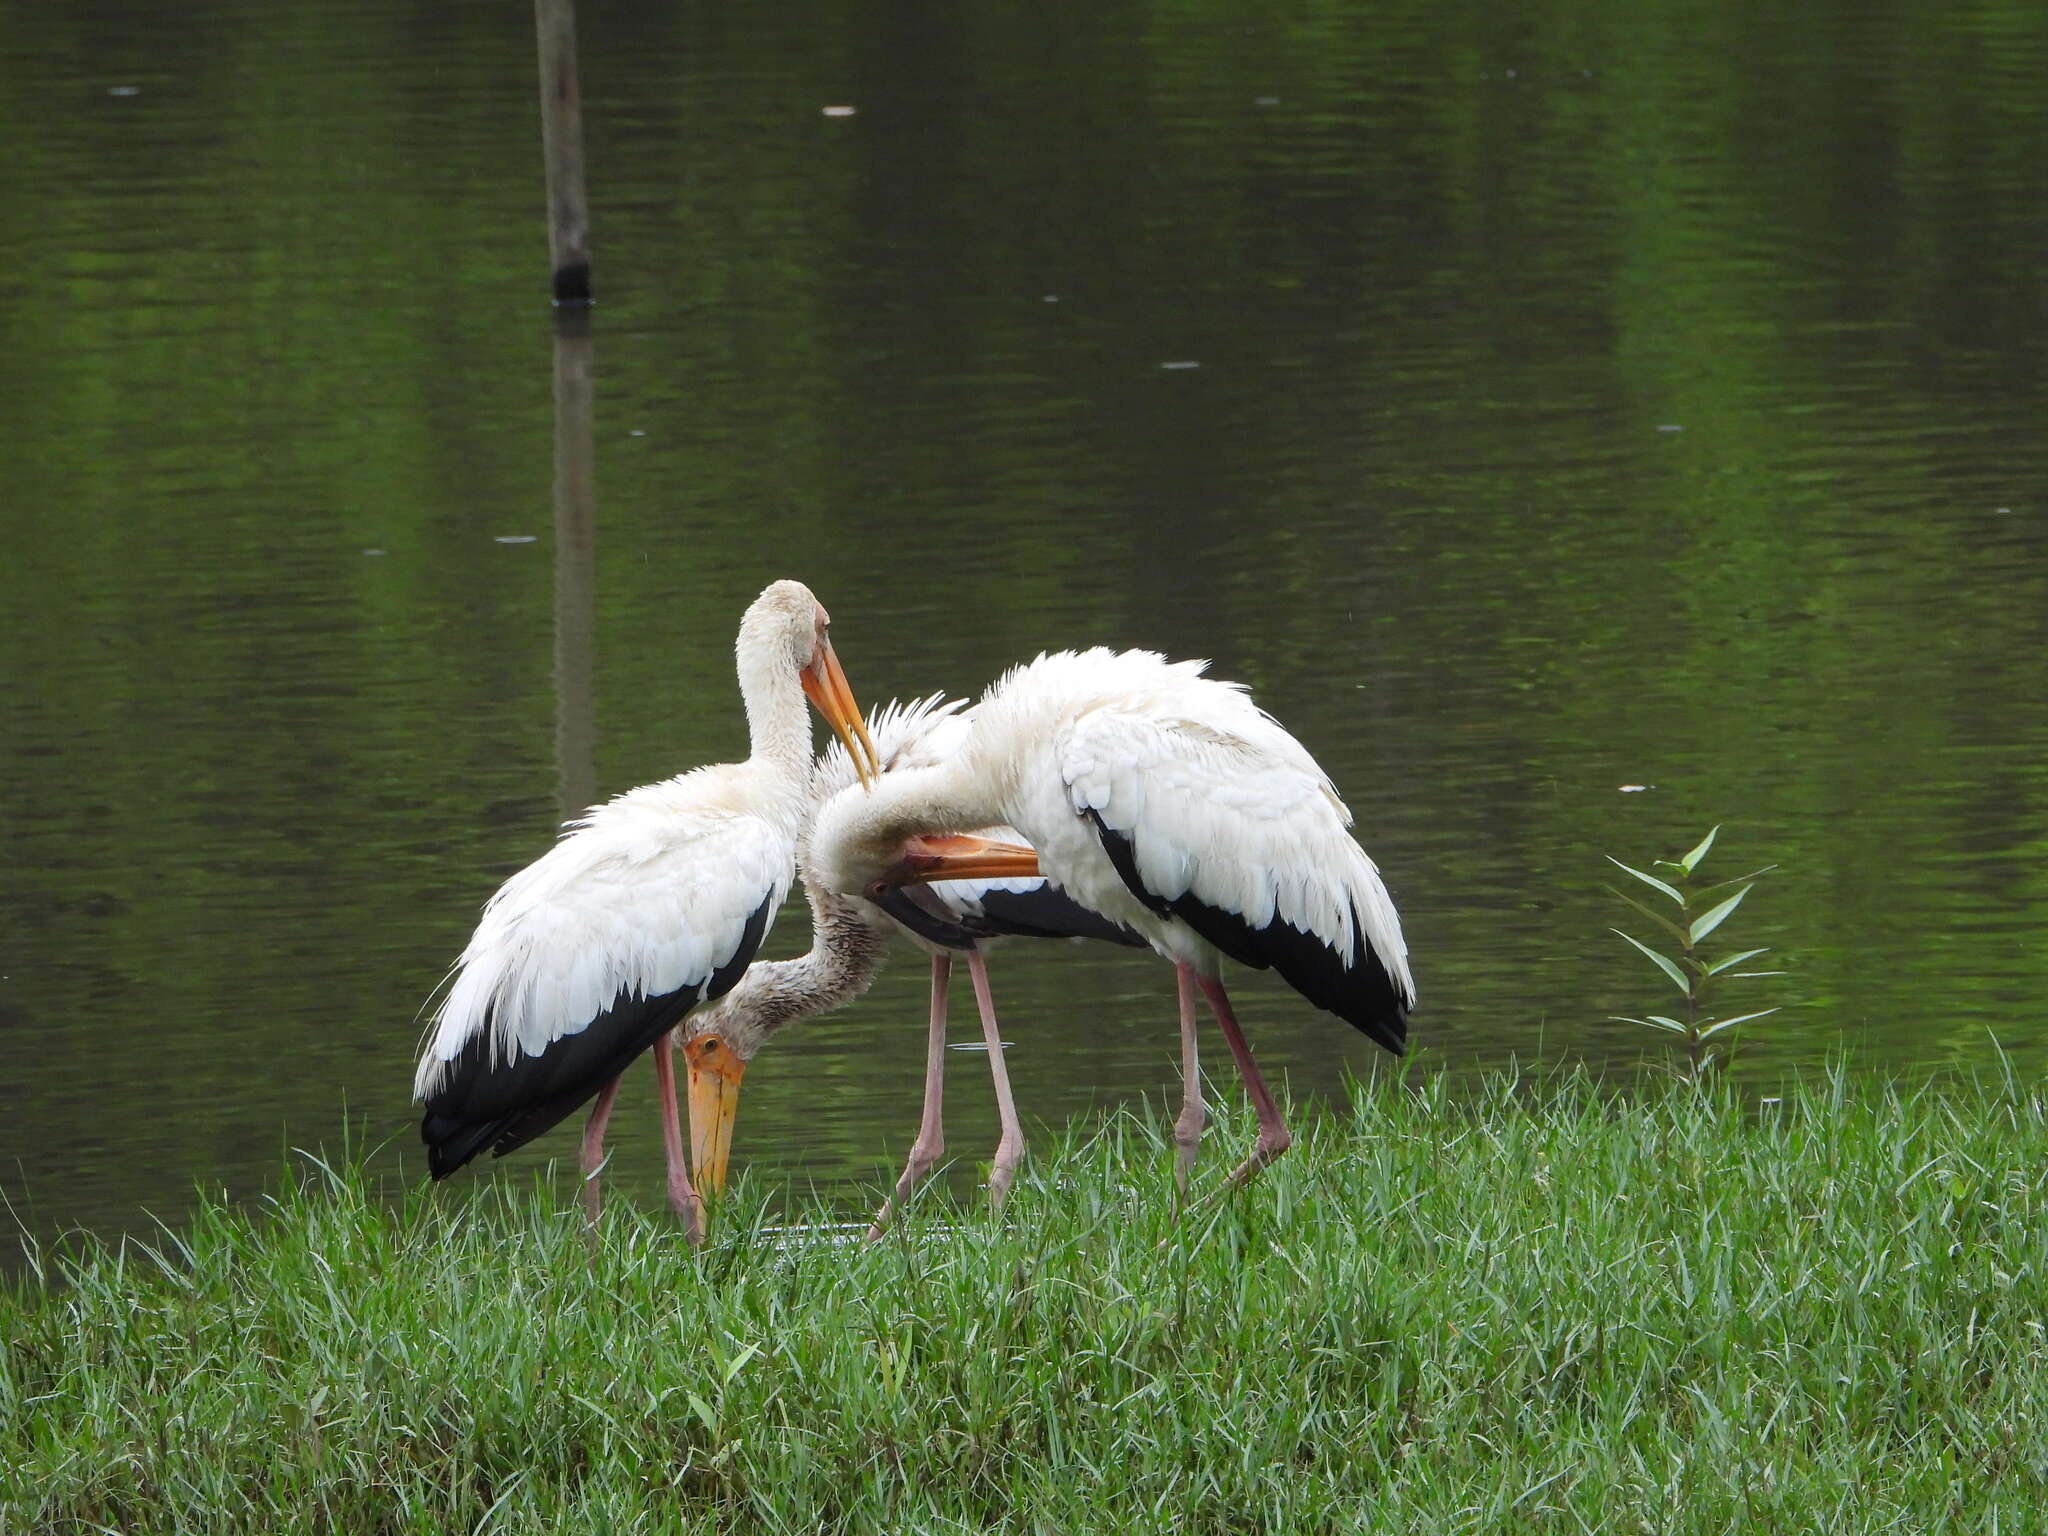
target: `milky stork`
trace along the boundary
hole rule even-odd
[[[1141,937],[1077,905],[1039,873],[952,880],[884,894],[882,903],[825,889],[807,875],[807,850],[800,844],[798,862],[812,914],[813,944],[795,960],[757,961],[723,998],[691,1015],[685,1033],[693,1159],[697,1181],[708,1194],[723,1187],[740,1086],[748,1063],[778,1030],[838,1006],[865,990],[879,970],[891,935],[905,937],[931,957],[931,991],[922,1118],[903,1173],[870,1232],[874,1237],[944,1152],[942,1108],[948,989],[953,954],[964,954],[977,999],[1001,1126],[989,1183],[992,1208],[999,1210],[1024,1148],[982,953],[990,942],[1004,937],[1087,938],[1142,948]],[[891,703],[873,712],[869,722],[883,776],[942,763],[962,750],[971,734],[972,712],[936,694],[910,703]],[[833,746],[818,764],[813,794],[820,803],[855,788],[856,764],[843,747]],[[1007,843],[1018,837],[1012,828],[997,826],[979,830],[990,840]]]
[[[588,811],[546,854],[505,882],[486,905],[433,1023],[414,1081],[431,1174],[442,1180],[487,1147],[499,1156],[533,1140],[596,1095],[582,1145],[586,1208],[595,1216],[605,1127],[624,1068],[653,1046],[671,1202],[693,1244],[702,1238],[702,1206],[690,1180],[677,1115],[670,1031],[692,1008],[725,994],[745,971],[792,882],[796,842],[810,812],[812,759],[806,695],[845,743],[864,784],[874,777],[873,745],[830,642],[827,613],[803,584],[779,580],[750,604],[739,627],[735,658],[752,748],[746,762],[705,767],[631,790]]]
[[[1094,650],[1049,654],[1010,670],[976,704],[974,726],[962,752],[933,766],[891,774],[867,796],[840,795],[821,809],[810,838],[812,876],[825,888],[891,903],[909,885],[991,873],[1015,875],[1024,853],[974,830],[1008,823],[1036,849],[1036,866],[1079,905],[1141,935],[1178,969],[1184,1059],[1193,1060],[1196,990],[1206,997],[1259,1117],[1257,1142],[1225,1184],[1240,1185],[1286,1150],[1292,1139],[1241,1032],[1219,977],[1222,957],[1275,971],[1311,1003],[1344,1019],[1391,1052],[1401,1052],[1414,991],[1397,913],[1373,863],[1349,833],[1350,814],[1309,752],[1236,685],[1203,677],[1204,662],[1169,662],[1155,652]],[[1189,1072],[1188,1110],[1199,1112],[1195,1075]]]

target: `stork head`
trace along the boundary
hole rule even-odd
[[[830,641],[828,613],[803,583],[784,579],[770,584],[751,604],[742,619],[736,647],[743,671],[757,659],[777,670],[788,669],[795,672],[807,697],[847,750],[863,785],[870,785],[880,771],[877,751]]]
[[[807,882],[814,934],[811,952],[795,959],[754,962],[726,995],[689,1013],[684,1023],[692,1165],[699,1190],[716,1195],[724,1186],[742,1079],[753,1056],[785,1025],[813,1016],[864,991],[881,965],[888,932],[887,922],[858,904],[841,901]]]
[[[688,1114],[694,1179],[701,1193],[715,1196],[724,1187],[742,1079],[753,1056],[773,1033],[798,1014],[774,984],[776,971],[795,962],[756,962],[731,990],[714,1002],[692,1011],[684,1023]]]
[[[962,822],[984,825],[995,818],[956,810],[926,794],[933,776],[947,771],[943,768],[895,773],[870,795],[849,789],[832,797],[818,812],[809,837],[809,877],[831,892],[887,905],[887,894],[904,885],[936,881],[1033,877],[1039,874],[1036,851],[1028,846],[946,829]]]

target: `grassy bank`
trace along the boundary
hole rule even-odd
[[[616,1210],[593,1244],[559,1201],[520,1186],[381,1203],[352,1173],[316,1171],[265,1211],[207,1211],[161,1256],[89,1254],[61,1285],[0,1296],[0,1528],[11,1530],[656,1531],[1626,1531],[2035,1529],[2048,1494],[2048,1106],[2032,1086],[1994,1083],[1913,1092],[1837,1077],[1774,1105],[1657,1086],[1615,1100],[1582,1082],[1362,1091],[1353,1116],[1310,1123],[1296,1150],[1249,1193],[1174,1228],[1165,1152],[1150,1127],[1122,1118],[1036,1158],[1002,1228],[936,1200],[877,1249],[775,1233],[744,1192],[723,1211],[713,1249],[693,1260],[661,1217]]]

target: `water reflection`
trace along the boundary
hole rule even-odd
[[[1655,1044],[1605,1017],[1655,1006],[1654,976],[1611,935],[1604,852],[1642,861],[1724,823],[1724,857],[1783,866],[1740,916],[1791,975],[1748,1071],[1772,1080],[1840,1045],[1897,1070],[1984,1064],[1993,1033],[2038,1071],[2048,832],[2048,547],[2040,209],[2048,206],[2048,24],[2034,4],[1910,12],[1830,1],[1795,15],[1588,1],[1514,15],[1315,4],[1287,17],[1108,5],[1057,19],[972,3],[916,22],[851,1],[744,21],[696,10],[593,10],[582,56],[605,292],[602,413],[588,343],[555,342],[541,319],[531,31],[486,9],[390,0],[164,14],[104,0],[43,8],[0,0],[0,79],[18,135],[0,227],[13,284],[0,387],[5,459],[0,796],[14,852],[0,881],[0,1184],[37,1232],[178,1212],[193,1181],[260,1188],[288,1141],[332,1142],[346,1107],[415,1175],[405,1088],[419,1008],[496,886],[587,800],[745,750],[729,664],[733,621],[767,579],[797,575],[824,595],[861,696],[971,691],[1043,646],[1144,643],[1248,681],[1337,778],[1401,905],[1417,960],[1424,1059],[1462,1069],[1519,1055],[1626,1067]],[[889,1178],[915,1123],[924,978],[907,963],[753,1074],[738,1156],[836,1191]],[[1018,950],[996,957],[1019,1105],[1048,1121],[1172,1089],[1172,991],[1146,956]],[[1248,977],[1243,1011],[1262,1058],[1307,1096],[1372,1067],[1364,1042]],[[994,1143],[993,1109],[964,1073],[949,1137],[970,1158]],[[618,1187],[656,1200],[658,1149],[623,1136]],[[602,464],[606,539],[586,509]],[[768,948],[805,943],[792,913]]]
[[[556,749],[561,819],[578,816],[597,799],[595,677],[596,554],[595,441],[595,383],[591,317],[588,308],[572,307],[557,311],[554,338],[554,498]]]

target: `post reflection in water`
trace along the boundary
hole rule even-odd
[[[554,470],[554,676],[556,692],[556,750],[561,820],[577,817],[597,798],[595,697],[595,623],[596,541],[594,367],[591,309],[565,306],[555,313],[553,342]]]

